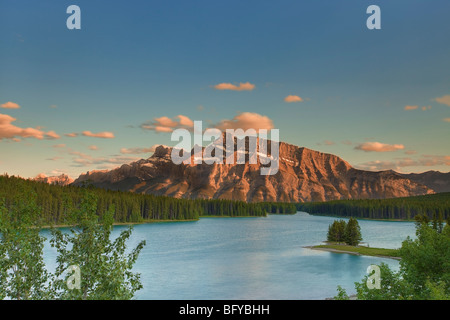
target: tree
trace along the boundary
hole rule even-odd
[[[16,194],[7,204],[4,199],[0,199],[0,299],[8,298],[20,300],[37,299],[46,299],[49,295],[47,284],[49,277],[43,259],[43,250],[45,238],[39,235],[39,223],[38,219],[41,215],[39,208],[36,204],[36,194],[28,190],[22,190]]]
[[[385,300],[422,300],[426,299],[433,300],[450,300],[450,227],[447,223],[441,232],[435,229],[427,223],[420,223],[416,224],[416,230],[417,238],[414,240],[408,237],[403,243],[399,251],[401,256],[399,272],[392,271],[387,264],[380,264],[380,277],[381,289],[369,289],[367,285],[367,280],[369,276],[365,276],[361,282],[356,282],[355,286],[357,293],[357,299],[362,300],[372,300],[376,299]],[[338,288],[338,298],[346,294],[342,288]]]
[[[345,236],[346,222],[343,220],[335,220],[329,227],[327,237],[327,241],[334,242],[344,242]]]
[[[73,224],[68,233],[58,229],[52,229],[51,245],[57,249],[57,266],[54,274],[47,272],[43,259],[43,250],[45,238],[39,235],[41,224],[39,219],[43,216],[36,202],[36,194],[27,188],[13,191],[14,197],[7,200],[0,199],[0,299],[103,299],[131,299],[136,291],[142,288],[140,275],[131,271],[146,241],[141,241],[133,250],[127,252],[126,242],[132,234],[132,226],[125,230],[114,240],[110,240],[112,228],[114,207],[103,214],[101,221],[97,213],[97,199],[94,194],[86,190],[81,202],[78,206],[74,206],[70,197],[65,200],[64,214],[67,218],[67,223]],[[79,289],[68,287],[69,275],[65,275],[71,266],[76,266],[81,272]]]
[[[78,209],[73,210],[69,216],[73,226],[68,234],[53,228],[51,245],[57,249],[58,254],[54,285],[56,297],[61,299],[106,300],[121,299],[119,300],[131,299],[136,291],[142,288],[140,280],[140,274],[134,274],[131,270],[145,244],[145,241],[140,242],[137,247],[125,255],[127,241],[132,234],[132,226],[123,232],[114,240],[110,240],[112,228],[114,207],[103,215],[101,222],[96,214],[97,202],[95,195],[87,193]],[[67,278],[59,279],[69,267],[74,265],[80,269],[80,289],[67,290]]]
[[[345,242],[349,245],[354,246],[358,245],[362,238],[361,234],[360,227],[357,220],[351,217],[347,223],[345,229],[345,236],[344,234]]]
[[[438,287],[444,285],[446,294],[450,294],[450,228],[447,224],[440,233],[438,229],[435,229],[427,224],[422,224],[416,229],[417,238],[414,240],[408,237],[402,244],[400,251],[401,260],[400,264],[404,279],[412,285],[416,297],[421,298],[426,298],[430,293],[430,287],[434,286]]]

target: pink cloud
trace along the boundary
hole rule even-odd
[[[411,106],[413,105],[406,105],[404,108],[404,110],[408,111],[410,110],[414,110],[418,109],[418,106],[417,105]]]
[[[77,137],[78,135],[78,133],[68,133],[66,134],[65,135],[65,136],[70,137]]]
[[[448,122],[450,122],[450,118],[444,118],[443,121]]]
[[[113,133],[111,132],[105,132],[93,133],[90,131],[84,131],[82,132],[83,136],[91,137],[100,138],[110,139],[115,137]]]
[[[17,137],[43,139],[46,133],[39,129],[33,128],[21,128],[16,126],[11,123],[17,120],[17,119],[5,114],[0,114],[0,139],[13,139]],[[52,131],[49,133],[52,134]]]
[[[0,105],[1,108],[8,109],[18,109],[21,107],[18,105],[19,104],[9,101],[5,103]]]
[[[389,152],[404,149],[404,145],[400,144],[393,144],[393,145],[377,142],[365,142],[361,144],[360,144],[355,147],[355,149],[360,150],[367,152]]]
[[[193,121],[189,118],[185,116],[181,115],[178,115],[177,117],[179,120],[179,124],[183,126],[192,127],[194,125]]]
[[[407,158],[403,158],[397,159],[393,161],[383,161],[377,160],[364,163],[354,166],[357,168],[365,170],[379,171],[380,170],[389,170],[402,171],[402,168],[409,167],[430,167],[443,165],[450,166],[450,156],[425,155],[420,158],[416,159]]]
[[[59,135],[53,131],[48,131],[50,132],[45,133],[46,138],[49,139],[59,139],[60,137],[60,135]]]
[[[120,153],[125,154],[142,154],[154,152],[157,146],[160,146],[158,145],[153,145],[152,147],[148,148],[121,148]]]
[[[94,151],[99,149],[98,146],[94,145],[93,145],[89,146],[90,151],[91,150],[95,150]]]
[[[255,85],[248,82],[244,83],[240,83],[238,86],[230,83],[221,83],[214,86],[215,89],[219,90],[223,90],[242,91],[250,91],[254,89],[255,87]]]
[[[302,102],[303,100],[302,98],[296,95],[289,95],[284,98],[284,101],[288,103],[298,102]]]
[[[265,129],[269,130],[274,128],[273,121],[266,116],[261,115],[257,113],[245,112],[239,114],[230,120],[223,120],[214,126],[223,131],[227,129],[242,129],[244,130],[253,129],[257,131],[261,129]]]
[[[192,129],[194,122],[188,117],[183,115],[179,115],[175,117],[177,120],[170,119],[170,118],[165,116],[153,119],[153,121],[148,121],[142,124],[141,127],[142,129],[151,130],[158,132],[172,132],[174,129],[179,128]]]
[[[439,103],[442,104],[449,106],[450,106],[450,95],[444,95],[444,96],[436,98],[434,100]]]

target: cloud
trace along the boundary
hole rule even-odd
[[[404,149],[404,145],[400,144],[395,144],[391,145],[378,142],[365,142],[363,143],[358,145],[353,149],[361,150],[367,152],[389,152]]]
[[[59,135],[53,131],[48,131],[50,132],[45,133],[46,138],[49,139],[59,139],[60,137],[60,135]]]
[[[17,120],[17,119],[5,114],[0,114],[0,139],[17,139],[17,137],[28,138],[44,139],[46,137],[51,139],[60,138],[54,131],[50,131],[46,133],[38,128],[21,128],[16,126],[11,123]]]
[[[176,121],[165,116],[153,119],[153,121],[148,121],[139,126],[143,129],[148,130],[152,130],[158,132],[171,132],[175,129],[180,128],[191,129],[194,124],[192,120],[188,117],[183,115],[179,115],[175,117]]]
[[[192,127],[194,124],[192,120],[187,117],[182,115],[178,115],[177,117],[179,118],[179,124],[183,126]]]
[[[296,95],[289,95],[284,98],[284,101],[288,103],[298,102],[302,102],[303,100],[302,98]]]
[[[21,107],[18,104],[10,101],[0,105],[0,108],[9,109],[18,109]]]
[[[434,100],[439,103],[442,104],[449,106],[450,106],[450,95],[444,95],[444,96],[436,98]]]
[[[450,166],[450,156],[428,155],[423,155],[422,157],[417,159],[405,158],[400,158],[393,161],[379,161],[381,160],[372,161],[360,164],[354,167],[365,170],[377,171],[384,170],[389,170],[402,171],[402,168],[409,167],[431,167],[443,165]]]
[[[214,86],[215,89],[220,90],[224,90],[243,91],[250,91],[254,89],[255,87],[255,85],[248,82],[244,83],[240,83],[238,86],[230,83],[221,83]]]
[[[408,150],[404,152],[404,153],[408,155],[412,155],[418,153],[414,150]]]
[[[128,163],[139,160],[141,158],[133,157],[119,156],[110,158],[106,157],[94,157],[90,155],[80,152],[71,150],[69,154],[76,156],[72,159],[73,163],[71,166],[76,167],[91,167],[95,165],[115,164],[118,165]]]
[[[66,147],[66,144],[56,144],[58,145],[53,145],[54,148],[62,148]]]
[[[62,159],[62,157],[56,156],[54,157],[45,159],[51,161],[56,161]]]
[[[443,121],[448,122],[450,122],[450,118],[444,118]]]
[[[82,134],[83,136],[99,138],[110,139],[115,137],[113,133],[111,132],[105,132],[93,133],[90,131],[83,131]]]
[[[273,121],[266,116],[261,115],[257,113],[245,112],[239,114],[230,120],[223,120],[214,126],[214,127],[224,131],[227,129],[243,129],[244,131],[248,129],[253,129],[257,131],[261,129],[265,129],[269,130],[274,128]]]
[[[422,111],[424,111],[428,110],[432,108],[431,106],[424,106],[420,109],[422,109]]]
[[[352,141],[348,140],[344,140],[343,142],[342,140],[342,144],[348,145],[352,145],[353,144]]]
[[[70,137],[77,137],[78,135],[78,133],[68,133],[66,134],[65,135],[65,136]]]
[[[92,145],[88,147],[90,150],[98,150],[99,149],[98,146],[94,145]]]
[[[404,108],[404,110],[408,111],[410,110],[414,110],[418,109],[418,106],[417,105],[411,106],[413,105],[406,105]]]
[[[120,153],[125,154],[141,154],[150,153],[155,151],[157,146],[159,146],[159,144],[156,144],[149,148],[122,148],[120,149]]]

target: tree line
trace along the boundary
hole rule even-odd
[[[223,200],[216,199],[212,200],[202,199],[180,199],[169,197],[118,191],[107,190],[90,186],[86,187],[53,185],[3,174],[0,178],[0,196],[6,208],[12,207],[12,200],[17,194],[35,192],[37,196],[36,205],[42,209],[40,218],[45,225],[58,225],[65,224],[68,206],[77,206],[82,202],[83,190],[87,189],[95,195],[98,200],[96,210],[97,215],[101,218],[104,213],[112,210],[115,223],[136,223],[154,220],[195,220],[202,216],[228,216],[232,217],[245,216],[264,216],[268,213],[277,213],[284,214],[296,212],[296,206],[292,203],[274,203],[270,202],[256,203],[248,203],[243,201]]]
[[[438,194],[387,199],[372,199],[350,200],[336,200],[324,202],[311,202],[299,203],[296,205],[298,210],[312,214],[337,216],[342,217],[353,217],[371,219],[388,219],[413,220],[416,215],[426,215],[430,220],[434,217],[441,217],[442,220],[446,220],[450,215],[450,193],[436,193]]]

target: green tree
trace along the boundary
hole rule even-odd
[[[50,244],[58,251],[57,266],[55,273],[54,288],[56,297],[62,299],[69,299],[96,300],[131,299],[136,291],[142,288],[140,280],[140,274],[134,273],[131,270],[145,244],[145,240],[141,242],[130,253],[126,254],[126,242],[132,234],[132,226],[125,230],[114,240],[110,239],[112,228],[114,207],[103,215],[101,222],[96,214],[97,206],[97,198],[91,193],[86,193],[79,208],[72,210],[70,217],[72,227],[69,233],[65,233],[58,229],[52,229],[53,237]],[[72,264],[80,268],[81,278],[80,289],[67,290],[67,275],[64,279],[60,278]]]
[[[450,300],[450,227],[447,223],[441,232],[435,229],[427,223],[417,223],[416,230],[417,238],[414,240],[408,237],[403,243],[399,251],[401,256],[399,272],[392,271],[387,264],[380,264],[380,279],[381,289],[369,289],[367,285],[367,280],[369,276],[365,276],[361,282],[354,283],[357,293],[357,299],[362,300]],[[338,288],[339,296],[346,294],[342,288]]]
[[[43,259],[43,250],[45,238],[39,235],[39,223],[38,219],[41,215],[39,208],[36,204],[36,194],[28,190],[22,190],[14,195],[16,196],[6,204],[4,199],[0,199],[0,299],[8,298],[20,300],[37,299],[44,299],[48,298],[48,289],[47,284],[49,280],[49,275],[45,267]]]
[[[347,223],[345,228],[345,232],[344,239],[345,237],[345,242],[349,245],[355,246],[359,244],[359,243],[362,239],[360,228],[358,221],[352,217],[351,217]]]
[[[329,227],[327,237],[327,241],[334,242],[344,242],[345,238],[346,222],[343,220],[335,220]]]
[[[403,242],[399,253],[402,258],[400,264],[403,274],[404,279],[412,285],[414,293],[417,298],[425,299],[430,293],[430,286],[435,286],[439,287],[443,285],[447,294],[450,294],[450,228],[447,224],[441,233],[427,224],[420,224],[416,231],[417,238],[413,240],[409,237]]]
[[[409,284],[401,278],[401,273],[391,270],[387,264],[382,263],[379,265],[380,271],[380,289],[372,288],[371,290],[367,285],[367,280],[369,279],[369,275],[367,275],[363,278],[361,282],[355,282],[355,288],[357,292],[357,300],[400,300],[411,299],[413,295],[412,294]]]

